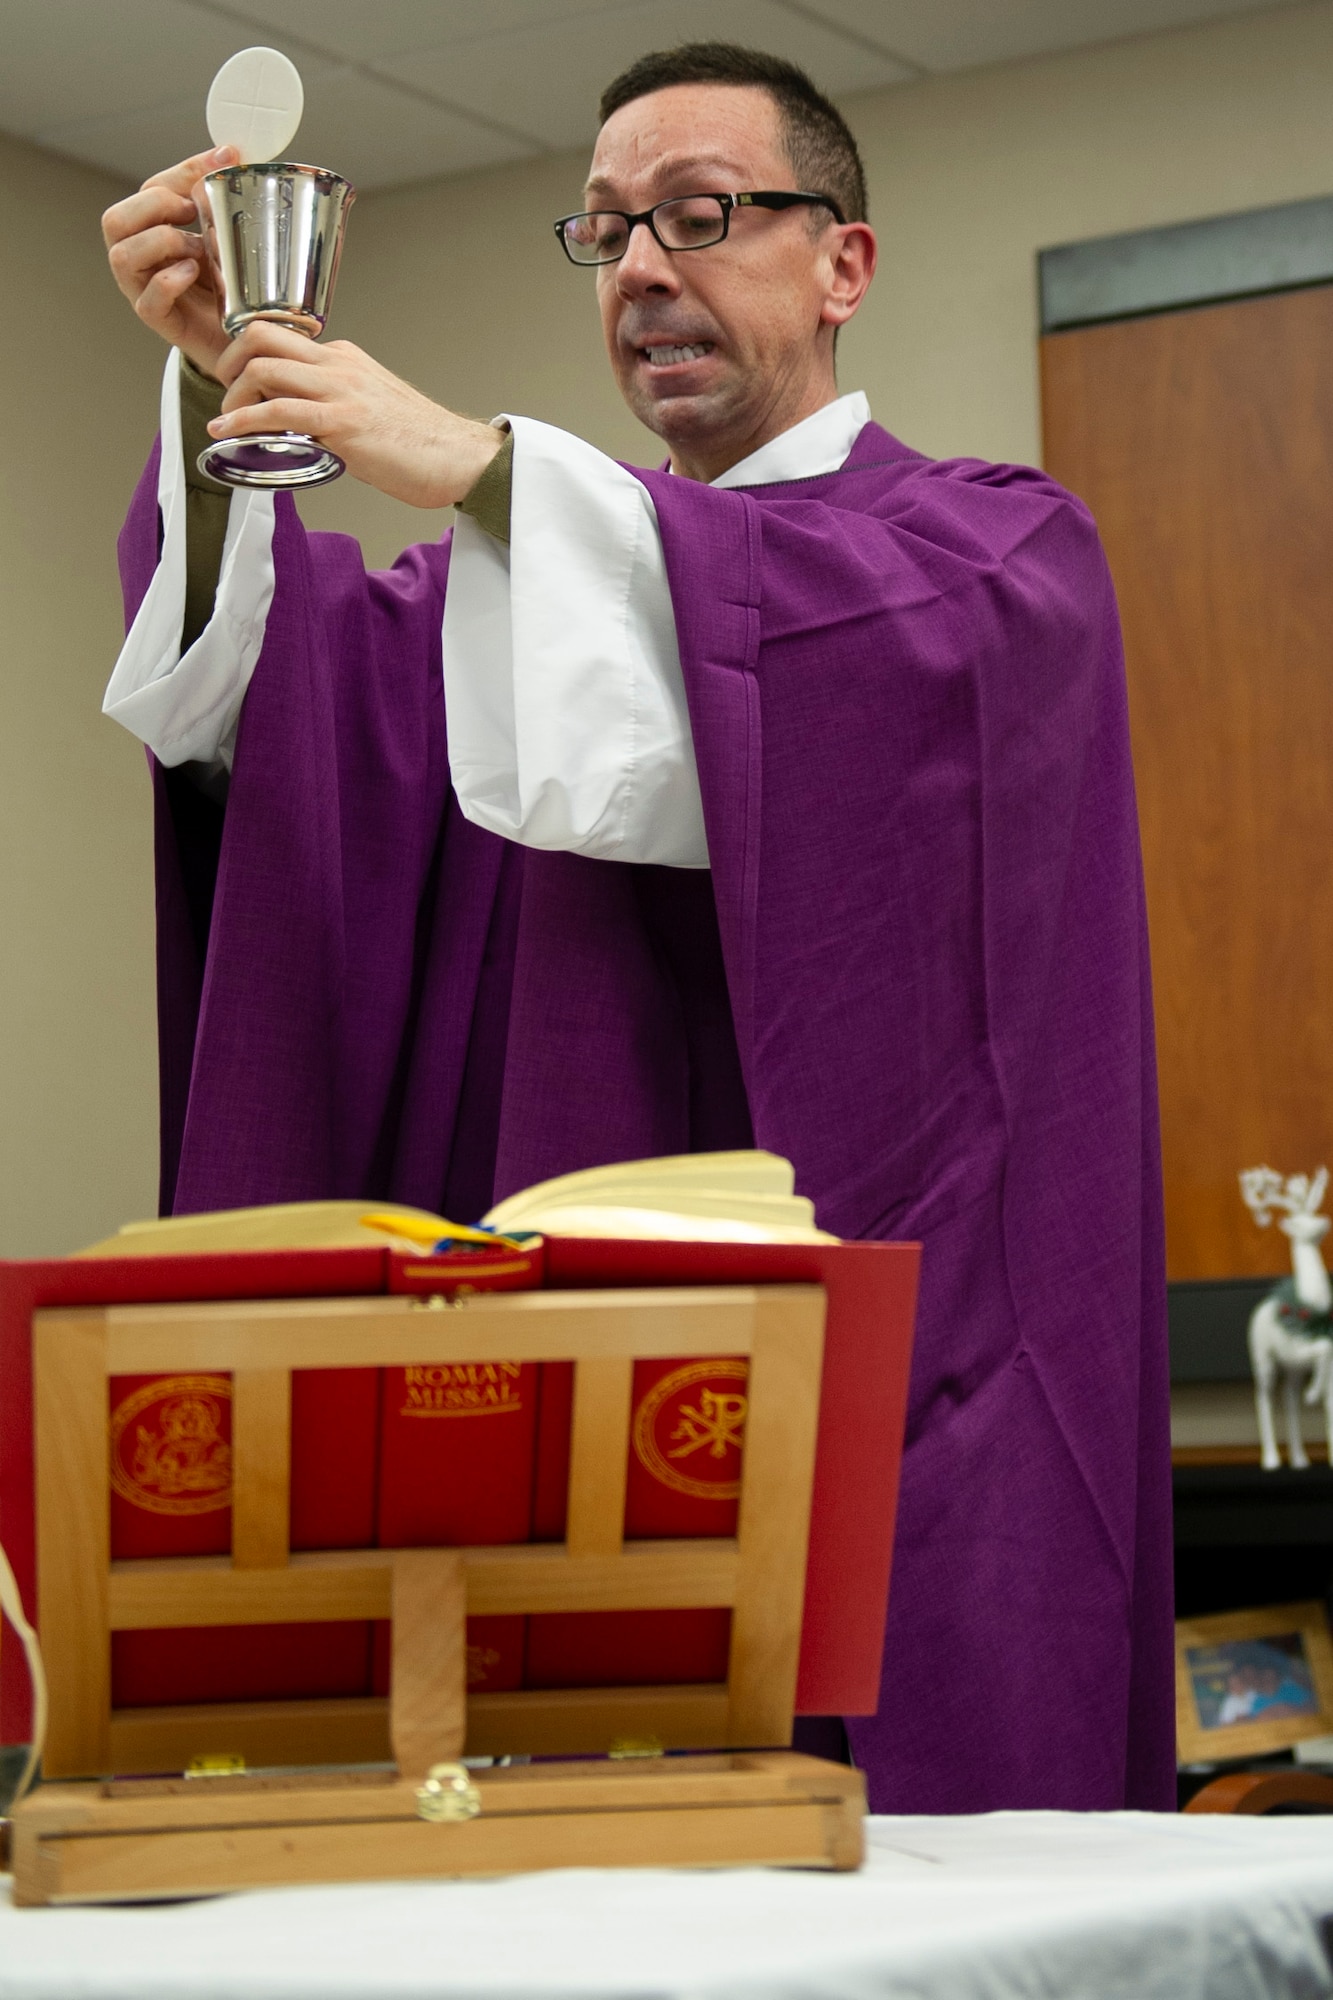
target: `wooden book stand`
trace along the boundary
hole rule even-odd
[[[97,1783],[45,1784],[14,1813],[13,1856],[18,1902],[142,1899],[265,1884],[484,1873],[567,1865],[860,1865],[863,1785],[853,1770],[764,1748],[791,1742],[823,1349],[824,1291],[815,1285],[486,1293],[467,1297],[276,1300],[41,1311],[34,1318],[39,1613],[51,1699],[45,1778],[97,1778]],[[288,1546],[291,1371],[463,1363],[497,1358],[575,1363],[567,1532],[564,1544],[292,1554]],[[231,1557],[109,1562],[108,1376],[223,1372],[232,1375],[233,1535]],[[385,1618],[393,1619],[391,1698],[111,1710],[112,1631]],[[737,1538],[625,1543],[622,1530],[635,1359],[748,1356],[748,1407]],[[481,1614],[711,1607],[732,1609],[728,1680],[724,1684],[466,1694],[464,1617]],[[458,1756],[605,1754],[626,1738],[670,1750],[730,1750],[733,1754],[515,1766],[464,1773]],[[132,1779],[105,1774],[175,1770],[221,1752],[255,1765],[344,1766],[308,1774]],[[397,1773],[345,1768],[393,1757]]]

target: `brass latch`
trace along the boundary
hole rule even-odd
[[[618,1737],[612,1741],[608,1753],[611,1760],[655,1759],[664,1757],[665,1751],[661,1740],[652,1734],[639,1737],[629,1736]]]
[[[229,1777],[246,1774],[247,1769],[246,1757],[238,1753],[217,1752],[199,1754],[190,1759],[185,1768],[184,1775],[187,1779]]]
[[[462,1764],[455,1762],[443,1762],[432,1766],[425,1781],[416,1791],[417,1815],[424,1820],[435,1822],[461,1822],[476,1817],[482,1810],[481,1794]]]

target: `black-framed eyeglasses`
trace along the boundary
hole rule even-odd
[[[592,266],[614,263],[626,254],[634,227],[645,224],[661,247],[672,253],[707,248],[727,238],[732,213],[738,208],[750,207],[781,211],[796,206],[822,205],[830,210],[839,224],[846,220],[838,204],[825,194],[793,191],[764,191],[737,193],[702,193],[667,199],[636,215],[610,209],[576,213],[556,221],[553,227],[566,255],[575,265]]]

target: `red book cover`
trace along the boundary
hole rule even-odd
[[[532,1541],[557,1542],[565,1538],[571,1446],[574,1372],[572,1363],[546,1363],[541,1365],[533,1490]]]
[[[529,1617],[522,1686],[533,1689],[590,1686],[634,1686],[724,1682],[727,1678],[731,1615],[728,1609],[686,1610],[546,1613]]]
[[[625,1514],[625,1538],[728,1537],[736,1533],[742,1469],[748,1361],[738,1357],[727,1359],[639,1360],[635,1366]]]
[[[364,1696],[370,1692],[373,1629],[368,1621],[124,1631],[112,1633],[113,1706],[120,1708],[199,1703]]]
[[[228,1554],[231,1536],[231,1378],[227,1374],[111,1377],[109,1382],[110,1522],[112,1559]]]
[[[488,1360],[382,1370],[377,1543],[386,1547],[457,1546],[523,1542],[530,1539],[539,1365]]]
[[[294,1550],[340,1549],[375,1545],[381,1370],[366,1369],[295,1370],[292,1380],[290,1547]]]

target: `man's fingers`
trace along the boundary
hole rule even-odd
[[[327,380],[315,363],[306,357],[271,356],[253,359],[229,386],[222,407],[224,414],[281,397],[318,398]]]
[[[297,431],[319,437],[328,425],[330,410],[328,405],[294,398],[281,398],[261,402],[211,421],[207,429],[216,439],[282,431]]]
[[[195,220],[196,210],[191,191],[207,173],[234,162],[236,157],[235,148],[225,147],[197,155],[145,181],[137,193],[111,206],[102,217],[103,237],[108,248],[143,229],[162,222],[181,224]]]
[[[102,233],[108,250],[144,231],[160,224],[186,225],[197,220],[194,204],[163,186],[142,190],[109,208],[102,217]]]
[[[197,280],[198,268],[192,262],[184,261],[157,271],[139,293],[134,302],[136,312],[148,325],[158,325],[168,319],[183,296]]]
[[[235,163],[238,157],[235,147],[218,147],[193,156],[146,180],[142,185],[144,191],[156,187],[163,187],[181,195],[188,196],[192,188],[209,173]]]
[[[273,357],[309,364],[320,351],[313,348],[308,337],[273,321],[255,320],[248,325],[219,358],[216,371],[219,379],[229,386],[240,377],[245,368],[261,357]]]
[[[112,247],[109,256],[111,268],[118,284],[129,296],[135,297],[155,271],[177,262],[190,261],[197,267],[203,263],[203,248],[200,240],[179,229],[163,224],[134,234]]]

